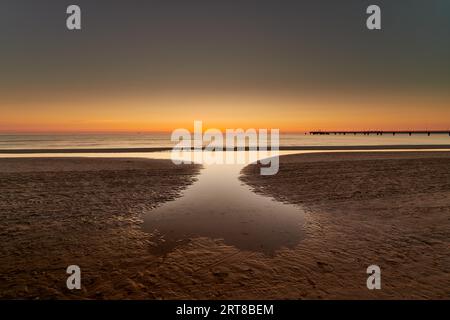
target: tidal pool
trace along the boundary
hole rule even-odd
[[[270,254],[283,247],[294,247],[303,237],[304,212],[300,207],[279,202],[272,199],[255,193],[245,184],[239,180],[240,172],[246,164],[213,164],[204,166],[195,182],[183,192],[180,198],[162,205],[146,214],[144,220],[144,230],[152,234],[157,251],[161,253],[167,253],[179,244],[185,243],[196,237],[207,237],[213,239],[221,239],[225,243],[243,250],[259,251]]]

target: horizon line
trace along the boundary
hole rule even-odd
[[[34,130],[26,131],[28,130],[21,131],[11,130],[1,131],[0,129],[0,135],[42,135],[46,134],[53,135],[64,135],[77,134],[81,135],[98,134],[112,135],[119,134],[171,134],[174,130],[154,130],[156,131],[148,130],[126,130],[110,131],[106,130],[92,131],[61,131],[63,130],[47,131]],[[322,129],[300,130],[285,130],[279,129],[281,134],[301,134],[324,133],[345,132],[350,133],[359,132],[357,133],[370,132],[374,133],[377,132],[417,132],[439,132],[443,131],[448,132],[450,131],[450,127],[446,129],[406,129],[333,129]],[[251,128],[227,128],[232,130],[243,129],[244,131]],[[266,129],[269,130],[279,128],[256,128],[256,130]],[[222,132],[224,132],[228,129],[222,130],[218,129]],[[192,134],[193,131],[189,130]],[[202,131],[205,132],[207,129]]]

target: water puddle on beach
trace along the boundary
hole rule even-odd
[[[187,243],[192,239],[198,237],[205,237],[223,240],[224,243],[242,250],[258,251],[268,254],[273,254],[281,248],[293,248],[305,237],[303,228],[305,212],[301,207],[279,202],[267,196],[257,194],[247,185],[239,180],[240,172],[248,164],[215,164],[213,165],[204,165],[196,181],[183,192],[180,197],[157,208],[145,214],[144,221],[144,231],[151,233],[155,246],[155,253],[164,254],[169,252],[179,245]],[[323,152],[324,151],[279,151],[280,155]],[[380,149],[371,152],[378,152],[393,151]],[[334,150],[328,152],[349,152],[345,150]],[[415,151],[409,150],[394,150],[396,151]],[[363,150],[355,150],[361,152],[367,152]]]
[[[197,237],[205,237],[222,240],[226,244],[234,246],[242,250],[258,251],[270,254],[283,247],[291,248],[300,242],[303,236],[302,226],[304,222],[304,212],[300,207],[275,201],[270,198],[254,193],[246,184],[239,180],[240,172],[247,165],[243,164],[214,164],[204,166],[195,182],[183,192],[180,198],[162,205],[146,214],[144,220],[144,230],[152,234],[156,252],[163,254],[172,251],[177,245],[186,243]]]

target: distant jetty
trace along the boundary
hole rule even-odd
[[[428,136],[436,134],[448,134],[450,137],[450,130],[412,130],[390,131],[379,130],[377,131],[310,131],[309,134],[312,135],[395,135],[399,134],[400,135],[408,134],[406,135],[417,135],[415,134],[424,135],[428,135]]]

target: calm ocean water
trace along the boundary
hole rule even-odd
[[[151,134],[41,134],[0,134],[0,149],[49,149],[82,148],[140,148],[163,147],[171,147],[176,143],[170,142],[170,134],[159,134],[153,133]],[[411,136],[405,135],[361,136],[343,135],[318,136],[314,136],[302,134],[280,134],[280,146],[335,146],[368,145],[389,145],[450,144],[450,137],[447,135],[434,135],[430,136],[422,135],[415,135]]]

